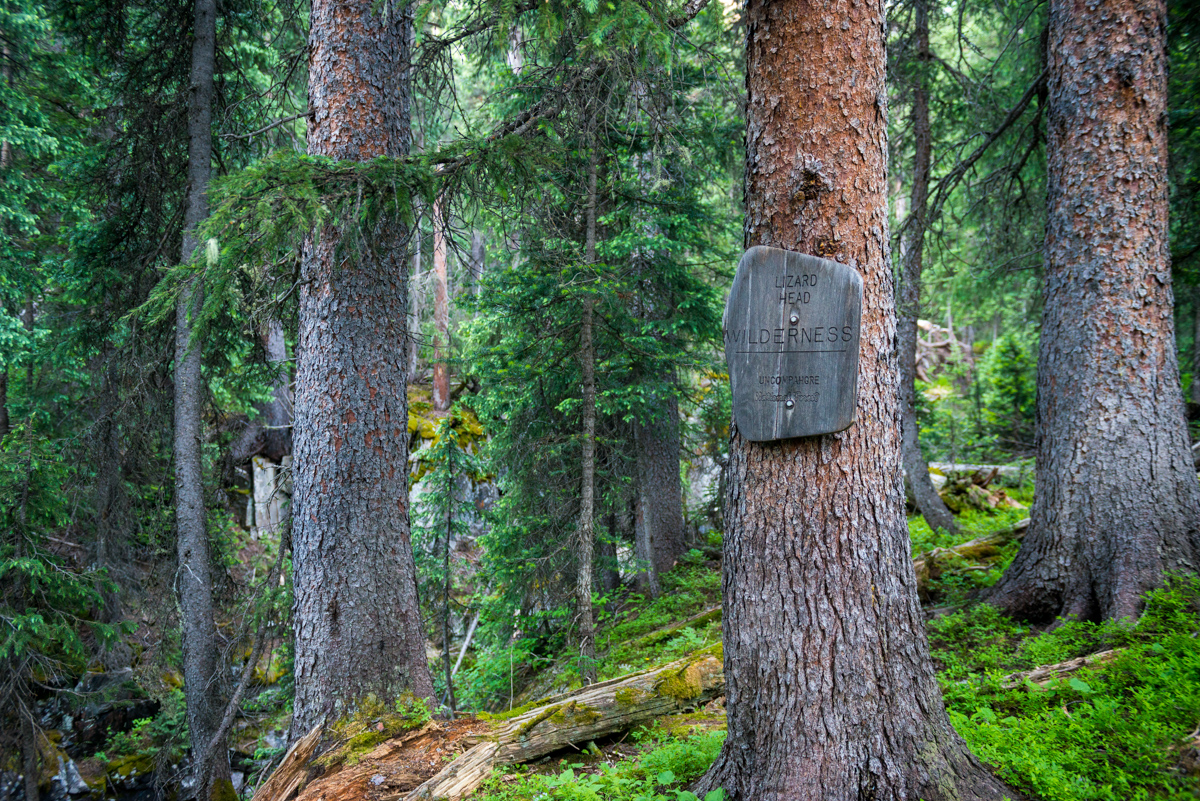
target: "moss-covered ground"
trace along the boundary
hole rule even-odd
[[[933,588],[938,610],[928,625],[931,647],[952,722],[971,748],[1015,789],[1044,801],[1195,800],[1200,790],[1200,579],[1180,578],[1150,595],[1141,620],[1099,624],[1067,621],[1047,631],[1008,620],[986,605],[969,601],[972,590],[994,583],[1019,547],[1015,542],[988,568],[945,573]],[[675,799],[689,801],[685,786],[702,773],[719,751],[723,730],[691,725],[682,716],[630,737],[622,752],[585,751],[567,759],[513,770],[488,782],[484,801],[527,799]],[[695,552],[664,580],[665,592],[657,601],[637,600],[605,621],[601,634],[601,678],[651,668],[720,643],[720,614],[702,615],[720,602],[719,566]],[[931,530],[919,516],[909,521],[914,555],[1011,528],[1029,512],[1016,508],[993,511],[967,511],[959,517],[962,530],[956,535]],[[1121,649],[1116,659],[1045,684],[1003,689],[1001,679],[1009,674],[1110,649]],[[1027,505],[1032,501],[1032,486],[1007,488],[1007,495]],[[720,719],[723,715],[699,712],[700,718]],[[676,628],[680,621],[701,617],[687,626]]]

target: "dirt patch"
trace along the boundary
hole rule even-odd
[[[297,801],[393,801],[426,781],[475,743],[477,736],[489,730],[488,723],[471,718],[450,722],[432,721],[420,730],[385,742],[359,758],[356,764],[340,766],[310,781],[298,796]]]

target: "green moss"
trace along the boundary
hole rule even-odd
[[[534,700],[512,709],[496,713],[481,712],[476,715],[480,720],[491,721],[503,721],[518,717],[542,705],[540,700]]]
[[[515,733],[516,738],[520,740],[524,739],[528,732],[532,730],[537,725],[555,715],[559,711],[560,705],[554,705],[548,707],[541,712],[519,726]]]
[[[326,768],[343,763],[354,765],[366,754],[382,743],[420,726],[429,720],[430,716],[425,702],[406,693],[390,709],[372,694],[362,700],[355,711],[333,723],[329,728],[330,738],[337,744],[313,762],[318,765]]]
[[[634,706],[640,704],[652,695],[638,688],[630,687],[624,687],[619,689],[615,693],[615,700],[619,707],[625,708]]]
[[[229,778],[214,782],[211,792],[211,801],[239,801],[239,798]]]
[[[110,775],[121,781],[152,773],[154,769],[153,756],[144,753],[140,753],[119,758],[108,763],[105,768]]]
[[[665,675],[655,684],[655,691],[660,695],[671,697],[681,701],[688,701],[700,696],[702,692],[699,670],[695,667],[694,663],[690,663],[674,673]]]
[[[557,725],[564,725],[568,723],[584,725],[593,722],[602,716],[598,710],[576,701],[572,701],[567,704],[556,708],[555,712],[550,717],[551,722]]]

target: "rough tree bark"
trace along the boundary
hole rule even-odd
[[[385,216],[373,229],[358,232],[358,247],[338,247],[339,232],[327,228],[320,242],[306,246],[302,262],[296,390],[293,525],[295,652],[295,701],[291,738],[295,742],[325,716],[343,715],[370,692],[386,704],[406,690],[432,701],[433,691],[417,602],[416,574],[410,537],[407,458],[406,281],[408,233],[400,219]],[[309,95],[314,114],[308,141],[311,154],[357,160],[406,154],[410,146],[409,29],[412,24],[412,6],[379,5],[370,0],[317,0],[312,4],[309,49]]]
[[[663,401],[658,416],[635,425],[637,454],[638,485],[638,525],[644,527],[654,571],[657,576],[669,571],[687,549],[682,502],[682,484],[680,476],[680,425],[677,399],[673,396]]]
[[[903,465],[918,509],[932,528],[956,532],[958,527],[953,515],[943,502],[932,484],[927,464],[920,448],[915,403],[917,324],[920,311],[920,286],[922,278],[924,241],[928,219],[928,204],[931,158],[931,131],[926,71],[930,65],[931,55],[929,43],[928,11],[927,0],[916,0],[914,35],[918,63],[912,102],[911,119],[915,138],[910,213],[905,225],[901,255],[902,266],[897,311],[897,345],[900,373],[902,452]]]
[[[434,339],[432,395],[434,409],[440,411],[448,410],[450,405],[449,371],[447,360],[449,356],[449,329],[447,247],[445,221],[442,216],[444,205],[440,200],[434,203],[432,216],[433,232],[433,252],[435,295],[434,302]]]
[[[606,525],[607,534],[597,544],[595,580],[605,594],[612,593],[620,587],[620,576],[618,568],[618,556],[616,544],[618,538],[616,512],[610,510],[607,516]]]
[[[1193,288],[1193,334],[1192,367],[1193,380],[1191,386],[1191,403],[1200,404],[1200,284]],[[6,414],[5,410],[0,410],[0,415]],[[5,430],[1,427],[0,434]],[[4,379],[0,375],[0,380]]]
[[[633,534],[635,567],[634,583],[636,591],[649,598],[657,598],[662,594],[654,558],[654,551],[650,527],[645,524],[647,513],[645,499],[653,490],[643,490],[640,472],[640,464],[637,464],[639,474],[635,478],[634,493],[631,499],[633,510],[631,516],[634,529]]]
[[[594,498],[596,455],[596,407],[595,352],[593,336],[594,298],[589,294],[583,299],[582,308],[579,353],[582,376],[582,422],[583,432],[581,462],[582,480],[576,550],[577,556],[576,601],[579,626],[580,676],[585,685],[596,682],[595,634],[592,598],[593,560],[595,544],[595,505]],[[588,266],[596,263],[597,156],[593,136],[589,146],[589,162],[587,178],[585,259]]]
[[[900,408],[895,346],[894,282],[888,261],[883,3],[852,0],[748,0],[745,16],[747,26],[746,245],[769,245],[835,259],[858,270],[865,279],[856,423],[838,434],[773,442],[749,442],[732,428],[724,555],[724,670],[727,683],[728,738],[718,759],[700,783],[700,792],[723,786],[731,799],[762,801],[892,799],[997,799],[1014,796],[976,761],[949,724],[929,654],[909,551],[900,465]]]
[[[204,390],[199,343],[192,341],[191,316],[202,303],[203,287],[193,281],[180,297],[176,312],[174,395],[174,427],[175,499],[178,570],[175,578],[181,613],[184,679],[188,724],[193,744],[208,743],[217,730],[223,709],[221,656],[217,641],[203,488],[202,449],[203,434],[202,413]],[[196,257],[199,246],[195,232],[208,213],[207,188],[211,173],[216,21],[216,0],[194,0],[194,30],[188,104],[188,177],[181,258],[186,261]],[[222,741],[216,749],[194,748],[193,773],[197,798],[208,799],[231,789],[228,750]]]
[[[1166,3],[1161,0],[1105,0],[1084,4],[1052,0],[1049,19],[1048,214],[1042,324],[1038,366],[1036,451],[1038,474],[1030,530],[1016,558],[988,600],[1012,615],[1041,621],[1068,614],[1085,619],[1113,619],[1138,614],[1143,592],[1161,584],[1167,571],[1193,571],[1198,567],[1200,494],[1189,448],[1175,346],[1167,219],[1166,53],[1165,48]]]

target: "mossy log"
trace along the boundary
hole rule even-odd
[[[985,563],[999,556],[1003,547],[1024,537],[1030,522],[1027,517],[1008,530],[979,537],[951,548],[935,548],[914,558],[914,568],[918,583],[918,592],[924,598],[928,593],[930,583],[949,570],[987,569],[988,564],[980,564],[964,567],[959,564],[963,560],[978,563]]]
[[[494,767],[533,760],[557,750],[630,729],[635,726],[695,707],[723,694],[725,686],[720,646],[660,668],[619,678],[548,699],[544,704],[502,723],[499,728],[436,775],[404,797],[404,801],[460,798],[470,793],[486,779]]]

